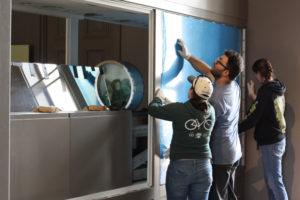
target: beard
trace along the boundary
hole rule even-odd
[[[221,77],[222,71],[214,69],[211,69],[211,72],[215,78],[215,79],[219,79]]]

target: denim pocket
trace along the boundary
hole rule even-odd
[[[282,140],[274,144],[273,145],[273,150],[276,156],[281,157],[282,157],[285,151],[285,145],[286,147],[285,140],[285,139]]]
[[[204,162],[197,166],[197,170],[195,174],[193,176],[197,178],[198,179],[197,182],[200,181],[202,186],[210,187],[210,184],[211,186],[213,180],[212,173],[212,166],[209,159],[207,162]]]
[[[188,180],[188,175],[189,171],[186,167],[183,162],[174,161],[172,162],[171,162],[168,168],[167,173],[167,182],[172,185],[177,186],[185,185]]]

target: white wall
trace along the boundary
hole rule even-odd
[[[298,132],[300,128],[300,119],[296,117],[300,112],[300,106],[299,102],[300,96],[299,90],[300,80],[300,28],[299,24],[300,12],[299,14],[300,1],[295,0],[287,1],[259,0],[252,0],[248,2],[247,50],[247,64],[248,78],[255,80],[251,70],[253,62],[257,59],[263,57],[270,59],[275,70],[277,77],[286,84],[287,88],[286,100],[287,102],[286,109],[287,131],[287,146],[285,155],[283,161],[283,167],[284,181],[290,199],[295,200],[300,199],[300,192],[299,188],[300,182],[300,171],[296,169],[300,167],[300,157],[295,155],[300,154],[300,147],[299,143],[300,139]],[[256,144],[253,138],[253,130],[247,133],[246,144],[246,167],[245,176],[244,195],[246,200],[261,199],[267,199],[267,193],[263,177],[263,173],[261,155],[260,151],[256,151]]]
[[[0,155],[0,199],[5,200],[9,198],[9,183],[8,185],[9,177],[9,106],[9,89],[10,77],[9,73],[10,59],[10,32],[11,16],[10,11],[11,7],[10,0],[1,0],[0,5],[0,17],[1,21],[0,30],[0,95]]]

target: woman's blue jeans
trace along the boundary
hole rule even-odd
[[[264,170],[264,176],[267,187],[268,192],[269,200],[288,200],[287,192],[283,183],[282,174],[282,158],[285,151],[286,142],[286,138],[274,144],[266,145],[259,146],[261,147],[263,164]]]
[[[200,159],[196,160],[181,160],[171,161],[168,167],[166,180],[166,184],[167,200],[186,200],[188,196],[189,200],[207,200],[209,195],[210,188],[212,183],[212,167],[210,159]]]

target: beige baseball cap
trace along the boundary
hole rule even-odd
[[[197,95],[206,100],[207,100],[211,97],[213,90],[213,85],[211,81],[208,77],[201,75],[197,77],[193,75],[187,77],[188,81],[191,83],[194,90]]]

